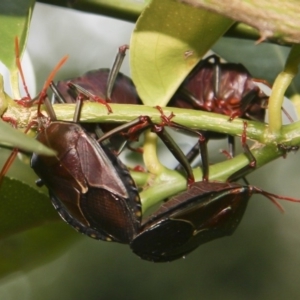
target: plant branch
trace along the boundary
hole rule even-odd
[[[250,150],[256,159],[258,168],[286,153],[279,149],[277,145],[282,144],[287,149],[291,147],[300,145],[300,121],[287,125],[283,126],[277,136],[270,133],[268,124],[252,121],[247,121],[247,137],[257,141]],[[132,172],[134,179],[138,185],[143,187],[150,180],[151,184],[141,193],[142,205],[144,212],[153,205],[162,200],[186,189],[186,178],[185,174],[162,167],[159,162],[160,171],[155,169],[148,173]],[[172,120],[177,123],[181,124],[190,128],[213,131],[231,135],[242,135],[244,128],[243,119],[235,119],[230,122],[227,116],[206,112],[187,109],[181,109],[170,107],[163,107],[164,112],[167,116],[173,112],[175,116]],[[154,123],[161,123],[161,113],[155,108],[142,105],[133,105],[111,104],[113,113],[108,114],[107,109],[104,105],[98,103],[85,101],[81,113],[81,122],[112,123],[124,123],[144,115],[150,116]],[[226,181],[232,175],[249,164],[249,160],[245,154],[241,154],[231,159],[217,164],[211,165],[209,170],[210,180]],[[53,106],[59,120],[72,121],[74,113],[75,104],[57,104]],[[202,173],[199,167],[194,170],[194,176],[197,181],[202,179]],[[154,143],[150,140],[150,156],[152,157],[157,155],[152,155],[155,150]],[[9,104],[7,111],[11,110]],[[19,112],[15,108],[14,113]],[[35,109],[31,107],[31,112]],[[16,119],[16,114],[12,116]],[[255,169],[249,169],[250,172]]]
[[[274,134],[278,134],[282,126],[282,121],[281,108],[283,104],[285,92],[298,72],[298,66],[300,62],[300,45],[293,45],[290,52],[288,57],[283,71],[277,76],[273,86],[268,105],[269,123],[269,127],[270,133]]]
[[[93,0],[85,1],[83,0],[77,1],[45,0],[38,0],[37,2],[49,4],[58,6],[63,7],[72,8],[80,11],[92,13],[120,19],[131,22],[136,22],[143,10],[151,0],[141,2],[132,0],[128,1],[123,1],[117,0],[113,1],[109,0]],[[258,30],[246,24],[242,23],[235,23],[225,34],[225,36],[245,39],[258,40],[261,36]],[[276,35],[268,37],[268,41],[274,43],[279,44],[290,45],[290,42],[282,39],[280,35]],[[119,3],[122,2],[122,5]]]
[[[71,8],[82,11],[96,14],[103,15],[128,21],[135,22],[141,13],[142,11],[151,0],[145,1],[125,0],[127,1],[117,0],[72,0],[68,1],[54,0],[39,0],[38,2],[59,6]]]
[[[159,174],[163,172],[165,168],[160,162],[157,156],[157,135],[153,133],[149,130],[146,131],[144,136],[143,155],[144,163],[146,167],[146,168],[151,174],[155,174],[155,175]]]
[[[157,177],[152,185],[141,193],[142,206],[144,212],[152,206],[165,199],[181,192],[186,189],[186,177],[175,171],[169,170],[168,177],[166,178],[162,178],[165,174]],[[219,163],[210,166],[209,173],[210,175],[209,180],[225,181],[232,175],[249,164],[249,160],[245,154],[240,154],[232,159]],[[257,163],[256,168],[249,168],[247,174],[275,159],[281,156],[282,153],[274,143],[269,145],[254,145],[251,151],[255,158]],[[194,171],[195,180],[198,181],[202,180],[202,173],[200,168],[196,168]]]
[[[274,0],[270,1],[266,0],[224,0],[179,0],[182,2],[192,5],[192,6],[204,8],[228,17],[237,21],[245,23],[257,29],[260,33],[260,40],[264,40],[270,37],[274,37],[279,40],[287,42],[296,43],[300,43],[300,23],[299,14],[300,12],[299,1],[295,0],[291,0],[287,1],[283,0]]]
[[[144,115],[150,116],[154,123],[161,123],[161,115],[156,108],[142,105],[116,104],[110,104],[114,113],[108,114],[107,109],[104,105],[93,102],[85,101],[82,108],[81,115],[81,122],[98,123],[125,123]],[[208,112],[170,107],[164,107],[163,110],[167,116],[173,112],[175,115],[173,121],[193,129],[198,129],[218,132],[231,135],[240,136],[243,132],[243,120],[238,118],[230,122],[227,116]],[[273,142],[280,143],[289,143],[289,145],[297,145],[298,141],[297,136],[300,136],[300,121],[282,127],[285,134],[281,134],[276,137],[269,133],[269,125],[264,123],[247,120],[247,138],[255,140],[261,143],[266,144]],[[12,118],[17,121],[18,128],[26,127],[32,120],[35,117],[36,107],[28,108],[23,108],[21,112],[16,108],[14,103],[13,107],[9,105],[3,116]],[[75,104],[57,104],[52,105],[59,120],[72,121],[74,113]],[[286,137],[289,128],[293,128],[293,136]]]
[[[282,115],[281,109],[283,102],[285,93],[291,82],[294,77],[294,75],[285,72],[281,72],[276,78],[276,79],[273,85],[271,94],[269,100],[268,106],[269,124],[269,129],[272,134],[278,134],[282,126]]]

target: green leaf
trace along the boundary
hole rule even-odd
[[[72,228],[63,222],[52,205],[46,188],[40,188],[36,186],[35,181],[38,178],[29,165],[29,158],[23,155],[22,159],[17,159],[10,169],[8,174],[9,178],[5,177],[0,188],[0,247],[2,254],[0,258],[0,277],[5,276],[15,271],[27,270],[46,262],[54,258],[71,243],[81,236],[72,229]],[[0,165],[5,160],[10,151],[2,149],[0,152]]]
[[[13,128],[8,124],[0,119],[0,144],[18,148],[25,151],[34,152],[39,154],[50,155],[55,155],[55,152],[37,141],[34,138],[30,137],[23,133]]]
[[[48,196],[48,191],[45,187],[41,188],[36,185],[36,181],[38,177],[33,170],[30,165],[31,156],[24,154],[18,153],[16,158],[11,165],[6,175],[10,180],[14,179],[36,190],[40,194],[41,192]],[[9,149],[0,149],[0,166],[2,167],[5,163],[12,151]],[[2,184],[0,187],[0,194],[2,194],[1,188]]]
[[[52,205],[46,188],[37,187],[35,183],[37,176],[30,166],[30,157],[24,155],[18,156],[10,168],[7,175],[4,179],[0,188],[0,218],[1,222],[0,231],[0,239],[18,233],[25,231],[32,228],[41,226],[47,223],[60,221],[59,217]],[[0,154],[0,165],[2,166],[11,152],[10,150],[1,149]]]
[[[73,230],[68,226],[62,222],[57,222],[23,232],[23,233],[10,236],[4,239],[0,240],[0,247],[1,251],[0,262],[0,277],[6,276],[14,272],[21,271],[27,271],[38,265],[43,264],[53,259],[74,242],[80,238],[80,235]]]
[[[153,0],[140,17],[131,39],[130,48],[130,59],[132,78],[145,105],[156,105],[165,106],[178,87],[187,75],[209,49],[226,31],[234,22],[229,19],[221,16],[204,10],[199,10],[175,1],[169,0]]]
[[[5,177],[1,186],[0,191],[1,198],[0,205],[0,218],[1,222],[0,231],[0,238],[6,237],[12,234],[18,233],[32,228],[40,226],[53,221],[61,221],[57,213],[51,204],[49,196],[42,192],[18,180],[12,179]],[[32,184],[34,184],[33,180]]]
[[[1,30],[0,41],[0,52],[1,54],[0,59],[11,71],[16,69],[15,60],[15,49],[14,45],[15,37],[18,37],[21,53],[23,52],[28,32],[33,6],[35,2],[34,0],[1,0],[0,5],[0,26]]]
[[[13,94],[16,98],[20,98],[19,87],[19,71],[15,61],[16,56],[15,43],[15,38],[18,38],[19,49],[20,53],[19,52],[20,58],[24,50],[28,34],[30,21],[35,0],[16,0],[12,1],[8,0],[1,0],[0,5],[0,26],[1,30],[0,41],[0,60],[10,71],[10,82]]]

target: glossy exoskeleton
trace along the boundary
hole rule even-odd
[[[128,243],[140,232],[141,218],[141,207],[139,195],[133,180],[127,169],[110,149],[102,142],[118,132],[129,130],[129,135],[139,135],[141,130],[150,128],[159,135],[178,160],[183,164],[186,171],[189,185],[194,182],[193,172],[183,153],[160,125],[154,125],[149,117],[143,115],[138,119],[118,127],[102,136],[98,141],[78,124],[79,118],[81,99],[78,98],[76,112],[73,123],[57,121],[54,113],[49,105],[49,113],[51,120],[43,127],[38,135],[37,140],[56,151],[57,155],[53,157],[33,154],[31,163],[32,167],[41,179],[41,183],[45,185],[49,190],[52,203],[62,218],[77,230],[93,238],[98,239],[123,243]],[[40,115],[41,122],[45,124],[44,117]]]
[[[130,246],[133,252],[143,259],[155,262],[166,262],[175,260],[184,257],[201,245],[210,241],[233,234],[240,222],[243,216],[250,198],[254,194],[261,194],[268,198],[273,202],[282,210],[281,206],[276,202],[275,198],[296,202],[300,202],[300,200],[276,195],[266,192],[256,187],[248,185],[241,185],[237,183],[230,183],[202,181],[193,183],[187,191],[173,197],[165,203],[153,214],[143,221],[139,234],[131,241]]]
[[[87,91],[93,94],[101,97],[105,100],[106,96],[107,84],[110,72],[110,69],[106,68],[100,68],[102,69],[93,70],[86,73],[79,77],[72,78],[68,80],[64,81],[58,81],[56,86],[59,91],[64,99],[66,103],[74,103],[77,97],[77,93],[70,87],[69,82],[81,87]],[[134,85],[131,79],[125,75],[119,72],[114,83],[113,89],[110,97],[107,101],[111,103],[128,104],[141,104],[141,101],[138,96]]]
[[[201,61],[192,71],[169,102],[168,106],[201,110],[228,115],[231,119],[238,117],[260,121],[264,121],[267,96],[261,91],[248,71],[243,65],[232,63],[220,63],[220,59],[215,54]],[[92,94],[108,100],[110,103],[141,104],[141,103],[131,79],[118,72],[127,48],[123,46],[120,48],[112,70],[106,69],[101,69],[88,72],[82,76],[71,79],[67,81],[61,81],[57,83],[57,88],[66,102],[75,102],[78,93],[75,89],[70,87],[70,83],[82,88]],[[223,134],[212,132],[202,132],[205,136],[207,141],[211,138],[224,138]],[[233,137],[229,136],[229,154],[234,157],[234,141]],[[195,146],[193,151],[188,154],[189,159],[191,162],[199,152],[198,146]],[[101,124],[101,128],[105,132],[113,128],[113,125]],[[119,136],[112,137],[114,145],[119,146],[118,140],[123,139]],[[114,79],[109,78],[111,73],[114,73]],[[108,95],[108,90],[113,92]]]
[[[131,240],[140,226],[141,216],[141,208],[139,195],[136,186],[127,169],[117,157],[104,145],[100,145],[97,140],[93,137],[78,124],[79,113],[74,116],[74,123],[69,122],[57,121],[52,112],[50,123],[42,128],[36,139],[56,151],[57,155],[53,157],[33,154],[31,161],[31,166],[49,190],[52,203],[62,218],[77,230],[93,238],[97,239],[127,243]]]
[[[128,47],[125,45],[120,47],[113,65],[111,69],[105,68],[89,71],[81,76],[62,81],[58,81],[56,85],[51,87],[56,88],[55,98],[55,102],[68,103],[75,103],[79,93],[85,98],[89,98],[91,100],[99,98],[104,99],[109,103],[128,104],[142,104],[135,87],[131,79],[125,75],[119,72],[120,68]],[[102,124],[83,124],[81,125],[90,132],[95,132],[96,127],[100,127],[103,132],[107,132],[116,127],[116,125],[112,124],[100,123]],[[124,142],[122,135],[115,135],[110,138],[110,143],[113,147],[113,150],[119,149]]]
[[[219,57],[215,55],[211,55],[205,59],[201,60],[188,76],[170,101],[169,106],[207,111],[227,115],[230,120],[239,117],[264,122],[266,105],[268,97],[262,92],[255,82],[264,80],[255,80],[243,65],[234,63],[221,63]],[[224,135],[216,132],[201,132],[205,135],[206,140],[225,137]],[[229,154],[234,157],[234,138],[228,135],[229,147]],[[197,145],[188,155],[190,162],[194,159],[198,152]]]
[[[282,210],[282,208],[275,199],[281,199],[296,202],[300,202],[300,200],[284,197],[269,193],[256,187],[248,185],[243,185],[233,182],[211,182],[207,180],[203,180],[194,183],[184,192],[173,197],[161,205],[155,213],[144,219],[138,235],[131,241],[130,246],[133,252],[143,259],[155,262],[164,262],[171,261],[183,257],[194,250],[201,245],[215,239],[233,234],[241,220],[243,216],[250,198],[254,194],[261,194],[271,200],[278,208]],[[250,162],[248,167],[255,165],[255,159],[249,150],[248,154]],[[203,168],[203,179],[208,178],[208,168]],[[230,180],[236,177],[234,173],[230,178]],[[243,144],[245,142],[242,137]]]
[[[205,59],[201,60],[195,68],[191,72],[185,80],[174,97],[170,102],[171,106],[196,109],[206,111],[227,115],[232,119],[238,117],[260,121],[264,121],[267,97],[254,82],[262,80],[255,80],[243,65],[234,63],[221,63],[219,57],[215,55],[211,55]]]
[[[242,186],[236,183],[226,183],[201,181],[195,183],[186,191],[172,198],[161,206],[155,213],[146,219],[143,223],[140,234],[136,236],[130,245],[134,253],[146,260],[157,262],[166,262],[181,258],[195,249],[202,244],[223,236],[230,235],[234,232],[241,220],[246,209],[249,198],[254,191],[252,187]]]
[[[49,190],[51,201],[63,219],[79,231],[93,238],[130,244],[131,249],[140,257],[150,261],[161,262],[170,261],[183,257],[204,243],[233,233],[242,219],[250,197],[255,193],[262,194],[275,202],[274,198],[293,200],[268,193],[251,186],[243,186],[236,183],[208,182],[208,168],[203,168],[203,181],[190,184],[188,190],[171,198],[160,206],[158,210],[142,221],[140,198],[134,183],[127,169],[122,163],[103,143],[99,143],[93,136],[77,123],[79,119],[79,113],[74,115],[74,123],[57,121],[52,111],[49,122],[40,113],[39,117],[42,124],[37,140],[58,152],[55,158],[32,154],[32,167]],[[249,82],[241,89],[236,102],[235,95],[230,95],[228,103],[223,106],[220,95],[227,95],[226,89],[219,89],[223,83],[227,89],[236,79],[232,70],[227,71],[220,65],[211,69],[208,61],[204,61],[204,65],[197,71],[195,76],[188,78],[179,94],[184,96],[184,107],[195,108],[211,111],[209,106],[217,97],[216,105],[220,111],[212,111],[227,114],[232,118],[238,116],[247,117],[252,115],[260,121],[263,98],[254,86],[246,95],[241,95],[251,86]],[[71,80],[76,92],[69,97],[63,90],[75,92],[69,85],[58,83],[58,89],[67,102],[73,102],[77,98],[79,87],[104,99],[109,98],[113,103],[115,98],[117,103],[138,103],[138,97],[130,80],[119,74],[114,82],[114,89],[110,97],[106,85],[109,80],[109,71],[102,69],[84,74],[83,81],[79,78]],[[197,106],[198,102],[188,102],[194,97],[185,97],[194,90],[188,88],[188,83],[196,83],[199,73],[201,83],[208,89],[207,98],[201,98],[207,107]],[[251,78],[238,67],[237,79],[241,76],[247,83]],[[221,77],[217,80],[211,78],[218,73],[218,68],[228,76],[227,81]],[[189,180],[193,179],[187,160],[182,163],[185,167]],[[220,83],[212,87],[206,81]],[[236,111],[227,109],[234,107],[237,101]],[[209,98],[211,90],[214,98]],[[245,115],[239,115],[242,111]]]
[[[50,118],[44,117],[40,111],[40,105],[43,101],[49,104],[46,95],[46,91],[52,79],[47,79],[43,90],[40,94],[38,113],[38,119],[41,124],[37,140],[57,152],[56,156],[52,157],[40,155],[34,153],[31,160],[31,166],[41,179],[40,183],[48,188],[52,203],[62,218],[77,230],[93,238],[109,241],[116,241],[122,243],[128,243],[133,237],[140,226],[141,218],[141,208],[139,195],[136,186],[127,169],[117,157],[104,145],[100,145],[94,137],[77,124],[80,114],[81,99],[78,99],[73,122],[57,121],[51,105],[47,105]]]
[[[56,156],[52,157],[36,154],[32,154],[31,166],[40,177],[39,184],[45,184],[48,189],[53,204],[62,218],[79,231],[94,238],[109,241],[117,241],[123,243],[128,243],[140,228],[141,214],[140,198],[134,182],[127,169],[115,155],[103,145],[99,145],[97,141],[78,124],[81,100],[79,100],[73,122],[65,122],[57,121],[54,111],[46,98],[46,91],[56,72],[68,57],[64,57],[52,72],[46,82],[38,100],[38,115],[39,133],[36,139],[57,152]],[[45,102],[50,118],[44,117],[40,110],[43,101]],[[3,176],[15,157],[11,156],[0,175]],[[100,99],[100,101],[107,106],[109,111],[109,106]],[[31,96],[28,95],[28,103]]]
[[[190,184],[190,188],[185,192],[172,198],[161,206],[157,211],[141,223],[141,208],[139,196],[133,181],[127,169],[110,150],[101,143],[100,144],[86,131],[78,124],[80,108],[78,104],[73,123],[57,121],[54,113],[49,111],[50,121],[39,113],[39,120],[42,125],[37,139],[57,152],[56,157],[49,157],[33,154],[32,159],[32,167],[41,178],[41,182],[47,186],[53,204],[63,219],[79,231],[93,238],[124,243],[129,243],[134,253],[145,259],[152,261],[171,261],[187,254],[202,244],[219,237],[232,234],[240,221],[246,208],[248,200],[253,193],[260,193],[274,201],[271,197],[289,200],[290,199],[273,195],[251,186],[244,186],[234,183],[223,183],[203,181]],[[189,178],[193,180],[191,171],[185,166]],[[43,91],[40,101],[44,100],[45,91]],[[170,145],[169,149],[175,149],[174,145]],[[203,178],[209,176],[204,172]],[[189,163],[184,161],[184,165]]]
[[[261,192],[257,189],[249,186],[242,186],[236,183],[223,183],[203,181],[192,184],[186,192],[172,198],[161,206],[157,211],[145,220],[138,227],[129,242],[133,252],[144,259],[158,262],[171,261],[184,256],[202,244],[216,238],[232,234],[238,225],[243,215],[250,197],[254,192]],[[205,173],[204,178],[209,177]]]

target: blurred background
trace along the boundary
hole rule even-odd
[[[170,263],[156,264],[145,261],[134,255],[127,246],[97,241],[81,236],[69,226],[70,234],[78,235],[78,242],[74,243],[59,257],[52,262],[32,270],[24,270],[13,274],[0,280],[0,299],[13,299],[47,300],[60,298],[66,300],[91,299],[182,299],[295,299],[300,297],[300,288],[299,283],[300,267],[300,204],[290,203],[282,203],[286,211],[283,215],[265,198],[255,195],[251,199],[243,220],[233,236],[217,240],[204,245],[183,259]],[[57,75],[57,80],[77,76],[89,70],[111,66],[118,46],[129,43],[134,24],[113,19],[37,3],[34,11],[27,48],[36,76],[37,91],[41,88],[44,80],[61,57],[68,54],[70,59]],[[272,82],[285,58],[288,49],[278,46],[274,47],[266,44],[255,46],[253,41],[242,43],[233,39],[226,39],[216,45],[215,50],[230,61],[244,63],[254,77],[266,78]],[[300,198],[299,177],[299,153],[291,153],[285,159],[281,158],[248,176],[250,183],[271,192]],[[213,142],[211,147],[216,147],[215,153],[219,156],[218,149],[226,148],[226,144],[222,145]],[[121,71],[130,76],[127,58]]]

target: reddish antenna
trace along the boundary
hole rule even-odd
[[[42,102],[44,99],[46,95],[46,92],[48,88],[53,80],[57,72],[62,66],[66,61],[68,58],[68,54],[61,59],[51,72],[45,82],[41,92],[40,93],[38,99],[38,115],[40,115],[40,109]]]

